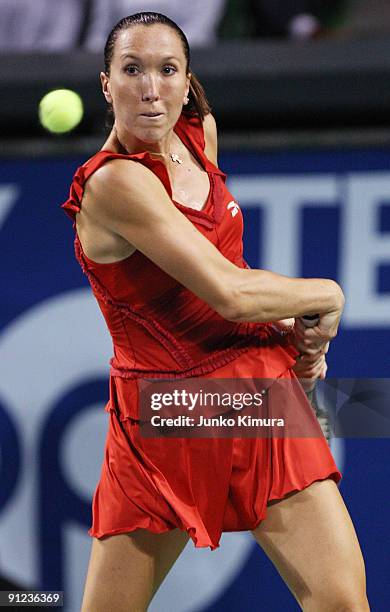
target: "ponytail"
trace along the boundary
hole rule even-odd
[[[189,97],[189,102],[183,110],[184,113],[193,114],[198,115],[203,122],[204,117],[211,112],[211,108],[206,96],[204,89],[200,82],[194,73],[191,73]]]

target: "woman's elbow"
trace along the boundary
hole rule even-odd
[[[245,315],[242,296],[239,292],[230,287],[225,289],[224,293],[220,296],[216,303],[212,305],[212,306],[221,317],[232,322],[242,322],[246,320],[248,315]]]
[[[223,270],[214,276],[213,288],[212,292],[213,298],[208,301],[209,305],[224,319],[234,322],[243,322],[250,321],[251,313],[251,305],[250,292],[248,292],[248,280],[247,278],[248,270],[236,266],[232,266],[227,270]]]

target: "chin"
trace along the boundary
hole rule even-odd
[[[153,144],[160,141],[163,137],[164,138],[169,130],[166,126],[162,127],[163,126],[159,127],[140,130],[137,130],[135,134],[138,139],[143,142],[147,144]]]
[[[153,144],[161,140],[162,136],[161,132],[159,133],[155,130],[152,132],[148,131],[147,133],[140,133],[138,137],[141,141],[147,144]]]

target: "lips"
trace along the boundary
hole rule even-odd
[[[150,118],[157,117],[161,116],[163,114],[159,112],[148,112],[146,113],[142,113],[141,116],[150,117]]]

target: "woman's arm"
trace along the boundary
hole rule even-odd
[[[151,171],[140,164],[129,160],[117,159],[109,162],[97,171],[88,181],[82,206],[94,220],[112,232],[124,238],[163,270],[206,302],[224,318],[234,321],[248,321],[265,322],[312,313],[334,313],[335,321],[329,337],[336,335],[338,321],[343,305],[343,295],[338,285],[331,280],[291,278],[263,270],[238,268],[220,253],[173,204],[160,181]]]
[[[323,337],[327,337],[329,330],[334,329],[335,325],[334,317],[331,313],[330,317],[321,317],[319,324],[310,334],[311,338],[307,339],[304,332],[302,340],[308,341],[308,346],[301,345],[299,350],[306,352],[305,357],[305,361],[311,361],[313,364],[313,354],[318,355],[323,349],[324,344]],[[210,112],[203,120],[203,124],[205,139],[205,154],[217,167],[217,154],[218,150],[217,137],[217,126],[213,116]],[[282,328],[290,327],[294,325],[294,318],[290,318],[275,322],[276,325]],[[339,317],[336,313],[337,326]],[[329,338],[334,335],[332,332]]]

